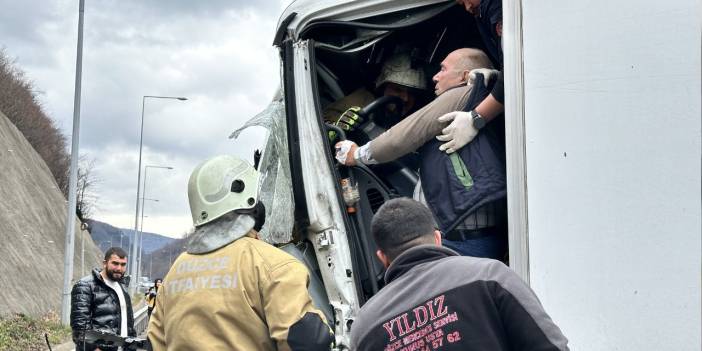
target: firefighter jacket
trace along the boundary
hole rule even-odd
[[[487,351],[514,350],[568,350],[566,338],[546,313],[535,294],[514,272],[499,261],[482,258],[459,256],[451,250],[433,245],[420,245],[405,251],[392,262],[385,275],[386,285],[364,305],[352,326],[351,350],[383,350],[387,351],[414,350],[483,350]]]
[[[194,254],[184,253],[179,256],[164,279],[148,329],[148,336],[154,351],[201,350],[328,350],[332,341],[332,335],[322,313],[313,306],[307,288],[309,282],[308,269],[292,256],[266,243],[254,238],[255,232],[251,231],[248,235],[216,250],[205,254]]]

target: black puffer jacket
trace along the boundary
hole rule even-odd
[[[77,350],[83,350],[83,331],[88,330],[97,330],[108,331],[119,335],[121,323],[121,317],[119,299],[116,292],[105,283],[98,269],[94,269],[91,275],[81,278],[73,287],[71,294],[71,309],[70,322],[73,333],[73,338]],[[121,283],[127,309],[128,336],[136,336],[133,324],[133,313],[130,296]],[[85,350],[94,350],[97,345],[85,344]]]

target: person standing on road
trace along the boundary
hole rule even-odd
[[[154,286],[150,287],[148,290],[145,294],[145,298],[147,303],[147,313],[149,317],[149,319],[154,308],[156,300],[158,293],[158,291],[162,284],[162,279],[159,278],[154,281]]]
[[[133,311],[129,294],[122,282],[127,264],[127,253],[121,247],[112,247],[105,252],[102,270],[95,268],[90,275],[82,278],[73,287],[71,293],[71,304],[70,323],[73,335],[73,340],[76,345],[76,350],[99,350],[108,351],[118,349],[86,343],[84,338],[86,330],[96,330],[107,331],[123,337],[135,337],[136,333],[133,326]]]
[[[258,199],[258,172],[246,162],[232,156],[219,156],[204,162],[195,169],[189,180],[188,194],[195,231],[189,238],[186,252],[179,256],[164,279],[148,329],[148,338],[154,351],[177,350],[329,350],[334,338],[323,314],[313,306],[308,290],[309,276],[307,268],[298,260],[281,250],[256,238],[264,222],[265,209]]]
[[[351,329],[351,350],[419,350],[429,349],[452,350],[520,350],[525,351],[568,350],[566,338],[544,310],[536,295],[522,279],[500,261],[490,259],[460,256],[455,252],[441,246],[441,234],[433,225],[432,214],[426,206],[408,198],[397,198],[384,203],[372,219],[371,232],[378,247],[377,256],[386,268],[385,279],[386,285],[362,307]]]

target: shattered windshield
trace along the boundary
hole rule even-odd
[[[265,148],[258,169],[261,173],[259,198],[266,208],[266,221],[259,234],[261,239],[272,244],[289,243],[292,239],[294,220],[294,208],[288,151],[288,146],[285,109],[282,88],[280,88],[267,108],[252,118],[230,135],[230,139],[235,139],[247,128],[257,126],[267,129],[268,135]]]

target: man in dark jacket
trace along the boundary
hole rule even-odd
[[[90,330],[97,330],[123,336],[137,336],[133,327],[133,313],[130,296],[121,282],[126,268],[127,260],[127,254],[122,248],[112,247],[105,253],[102,270],[97,269],[93,270],[91,275],[82,278],[74,285],[71,294],[71,309],[70,322],[73,333],[73,340],[76,345],[76,350],[109,350],[116,349],[85,342],[85,331]]]
[[[385,276],[386,286],[364,305],[352,327],[351,350],[418,350],[428,349],[459,350],[568,350],[566,338],[546,313],[533,291],[511,270],[499,261],[490,259],[458,256],[454,251],[441,247],[441,236],[434,226],[431,212],[423,204],[407,198],[389,200],[379,210],[372,220],[371,231],[379,249],[376,254],[387,268]]]

